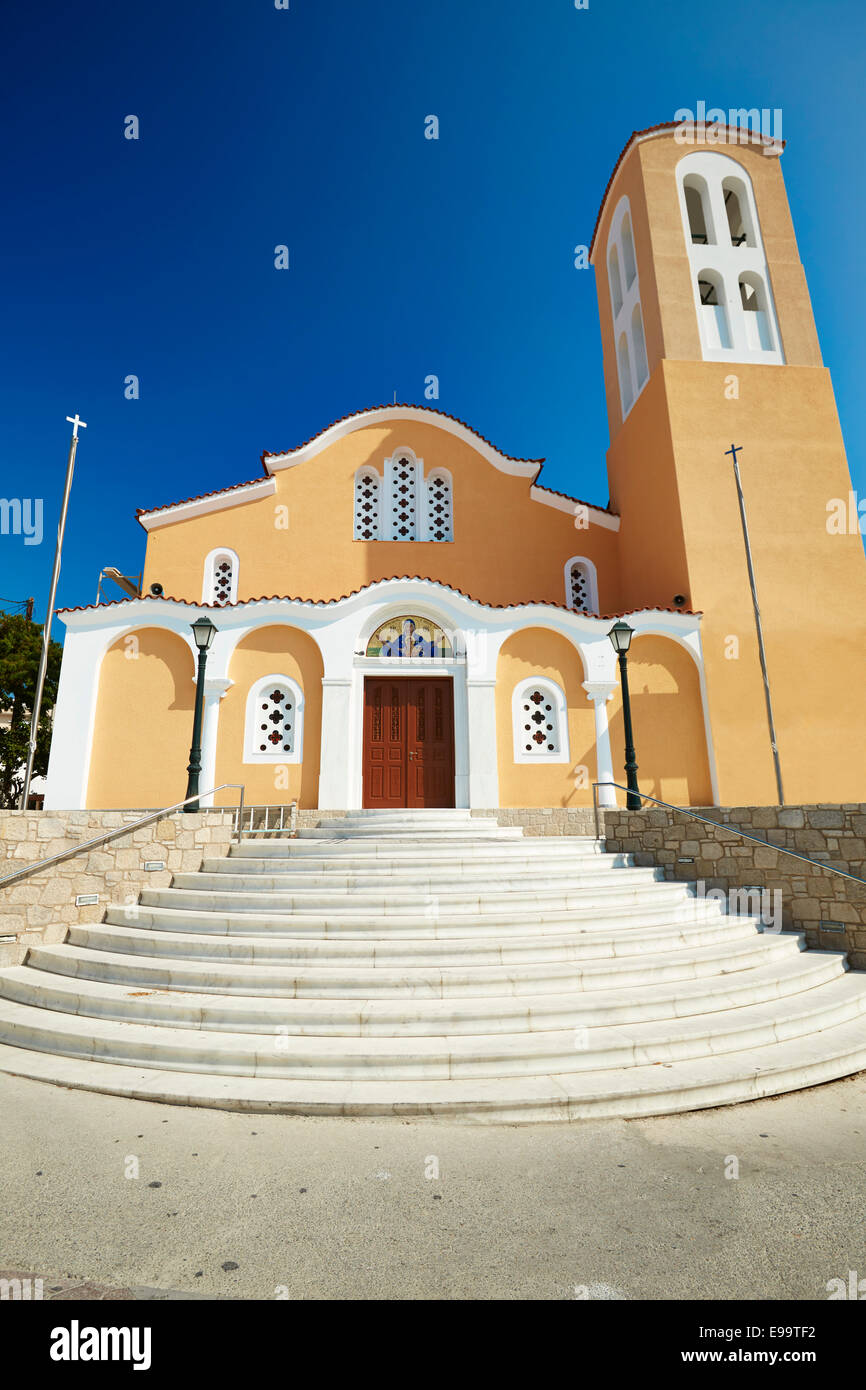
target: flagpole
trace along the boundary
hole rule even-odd
[[[745,547],[747,566],[753,604],[760,662],[763,680],[771,747],[774,763],[779,805],[785,805],[779,755],[762,628],[744,499],[739,470],[737,456],[744,446],[733,446],[725,453],[732,456]]]
[[[75,417],[65,417],[74,426],[69,449],[64,492],[59,522],[51,583],[46,617],[43,629],[42,648],[33,705],[28,755],[20,803],[20,810],[26,810],[36,753],[39,722],[50,647],[50,635],[61,562],[62,549],[78,439],[78,427],[87,428],[76,412]]]

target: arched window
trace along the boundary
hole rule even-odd
[[[224,606],[236,602],[237,598],[239,564],[236,552],[227,548],[221,548],[210,552],[205,561],[202,602],[219,606]]]
[[[640,303],[634,305],[632,316],[632,342],[637,389],[639,393],[648,377],[647,355],[641,314]]]
[[[512,706],[515,763],[569,762],[567,717],[567,706],[563,692],[559,685],[547,678],[531,677],[520,682],[514,690]]]
[[[367,467],[358,471],[355,476],[354,538],[367,541],[381,539],[381,481],[378,473],[374,468]]]
[[[623,302],[622,284],[619,266],[619,260],[616,246],[613,246],[610,251],[608,264],[609,268],[609,280],[614,319],[619,315]]]
[[[613,319],[613,330],[620,395],[622,419],[628,414],[649,377],[648,362],[640,299],[640,292],[628,196],[622,196],[611,218],[607,247],[607,267]]]
[[[626,334],[622,332],[619,339],[618,348],[618,355],[619,375],[623,418],[628,414],[634,401],[629,350]]]
[[[588,613],[597,613],[599,606],[596,569],[593,562],[582,556],[575,556],[566,562],[565,573],[566,603],[571,609]]]
[[[259,680],[250,690],[247,701],[245,727],[244,763],[298,763],[302,762],[304,699],[302,689],[292,678],[276,673]]]
[[[749,202],[743,182],[736,178],[728,177],[723,180],[722,187],[731,245],[736,247],[743,246],[755,247],[756,243],[754,231],[751,222]]]
[[[636,265],[633,238],[629,213],[625,213],[622,224],[621,237],[623,252],[623,264],[626,292],[630,289],[635,279],[636,273]]]
[[[699,272],[697,282],[700,301],[700,321],[702,339],[706,349],[730,349],[731,339],[724,294],[724,282],[720,273],[714,270],[704,270]]]
[[[694,280],[702,359],[708,361],[784,363],[781,335],[776,318],[754,187],[748,171],[735,157],[717,150],[705,150],[684,155],[677,164],[680,203],[688,255]]]
[[[767,310],[765,288],[760,276],[753,272],[746,272],[739,276],[739,287],[745,325],[746,344],[752,349],[760,351],[771,351],[773,347],[772,337]]]
[[[698,175],[686,175],[683,183],[691,243],[695,245],[706,245],[715,241],[712,231],[712,226],[709,214],[709,202],[706,181]]]
[[[419,465],[417,460],[407,452],[393,457],[390,461],[389,491],[390,501],[390,539],[395,540],[416,540],[418,532],[418,485]]]
[[[452,513],[452,484],[450,475],[446,470],[437,469],[426,479],[426,540],[445,542],[453,540]]]

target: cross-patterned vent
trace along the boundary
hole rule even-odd
[[[524,696],[521,707],[522,717],[522,731],[525,754],[530,755],[557,753],[559,748],[554,702],[548,693],[541,688],[529,688]]]
[[[233,565],[231,559],[225,555],[217,559],[214,565],[212,592],[212,603],[216,605],[224,605],[231,602],[233,575]]]
[[[588,573],[585,566],[579,563],[571,565],[570,576],[570,606],[576,611],[589,611],[590,605],[590,594]]]
[[[435,541],[451,541],[453,537],[452,528],[452,493],[450,480],[446,475],[436,473],[430,477],[427,484],[427,523],[428,539]]]
[[[292,753],[294,748],[294,727],[295,713],[294,702],[289,691],[281,687],[275,687],[266,691],[260,701],[256,722],[257,748],[260,753]]]
[[[393,465],[391,479],[391,535],[393,540],[415,540],[417,536],[417,465],[407,457],[400,457]]]
[[[365,470],[356,477],[355,488],[355,522],[354,533],[355,539],[370,540],[377,540],[381,538],[380,478],[374,470]]]

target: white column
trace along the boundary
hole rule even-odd
[[[496,715],[496,679],[473,679],[467,679],[469,774],[469,807],[482,809],[497,808],[499,803]]]
[[[216,760],[218,735],[219,707],[221,700],[234,682],[226,677],[213,677],[206,675],[204,685],[204,699],[201,746],[201,762],[200,785],[205,793],[211,793],[216,783]],[[205,806],[213,806],[213,796],[209,794],[200,796],[200,805]]]
[[[352,795],[351,780],[353,748],[351,710],[352,677],[324,678],[322,682],[322,711],[318,809],[344,810],[352,808]]]
[[[606,705],[613,695],[616,688],[616,682],[598,681],[585,681],[583,687],[594,706],[597,771],[597,782],[614,781],[613,765]],[[617,803],[615,788],[600,786],[598,790],[598,804],[603,807],[615,807]]]
[[[99,680],[103,655],[118,634],[118,629],[108,632],[104,629],[79,631],[67,629],[54,717],[44,805],[46,809],[85,809]]]

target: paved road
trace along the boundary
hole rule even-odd
[[[573,1299],[576,1288],[589,1298],[826,1299],[827,1280],[866,1274],[866,1073],[855,1078],[772,1100],[667,1118],[528,1127],[299,1119],[172,1107],[69,1091],[0,1074],[0,1269],[39,1273],[56,1285],[55,1297],[87,1282],[90,1296],[155,1297],[160,1290],[223,1298],[392,1299]]]

